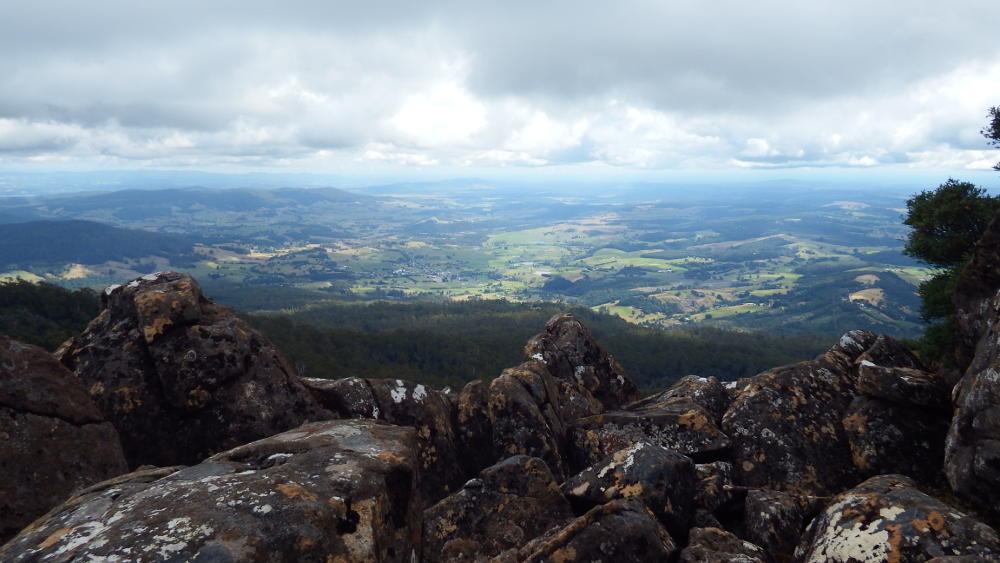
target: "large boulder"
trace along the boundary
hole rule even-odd
[[[423,499],[420,492],[415,430],[370,421],[338,420],[311,424],[216,455],[193,467],[156,474],[142,471],[86,489],[30,526],[0,550],[0,560],[13,562],[42,560],[111,561],[412,561],[418,554]]]
[[[942,469],[945,437],[949,427],[949,417],[940,411],[863,396],[859,396],[852,401],[843,419],[843,426],[848,438],[852,459],[861,476],[867,477],[889,473],[901,473],[928,484],[943,485]]]
[[[80,381],[45,350],[0,336],[0,545],[36,518],[65,499],[74,490],[128,471],[118,434],[110,423],[106,422]]]
[[[866,360],[859,364],[857,390],[864,395],[905,405],[910,405],[940,409],[949,409],[951,387],[943,376],[918,369],[880,366]]]
[[[956,555],[974,555],[1000,557],[1000,535],[987,525],[918,490],[913,481],[903,475],[884,475],[871,478],[854,488],[834,497],[831,502],[809,525],[795,554],[799,560],[821,562],[890,561],[904,563],[925,561],[933,557]]]
[[[728,453],[731,443],[728,437],[718,428],[711,413],[697,403],[686,397],[668,397],[653,402],[636,404],[632,410],[613,411],[578,419],[570,426],[568,439],[573,467],[585,467],[619,450],[641,441],[659,445],[691,457],[699,462],[707,462],[716,460]]]
[[[562,314],[554,317],[547,322],[543,332],[533,337],[524,348],[524,357],[541,361],[555,379],[580,385],[602,404],[603,410],[616,409],[639,398],[637,388],[621,366],[593,337],[588,329],[572,314]]]
[[[755,376],[734,401],[723,417],[723,430],[733,441],[733,459],[736,481],[744,485],[769,488],[802,494],[823,495],[838,491],[856,482],[856,471],[851,461],[849,445],[841,420],[853,397],[852,379],[835,365],[823,359],[779,367]]]
[[[806,526],[821,508],[821,501],[815,497],[805,497],[767,489],[753,489],[748,491],[744,502],[745,526],[745,537],[754,544],[764,548],[770,559],[777,563],[790,563],[796,560],[794,555],[803,531]]]
[[[330,380],[309,378],[302,381],[324,407],[344,418],[373,418],[396,425],[414,427],[417,431],[423,484],[428,494],[434,499],[441,498],[454,491],[467,477],[461,463],[461,452],[455,430],[453,406],[446,394],[418,383],[396,379],[367,379],[353,378]]]
[[[721,423],[721,419],[732,400],[726,387],[714,377],[702,377],[695,375],[689,375],[680,379],[668,389],[625,406],[623,410],[639,411],[653,409],[660,405],[669,403],[671,399],[687,398],[701,406],[711,415],[713,423],[717,425]]]
[[[120,433],[127,459],[133,467],[144,464],[163,465],[196,463],[208,455],[298,426],[307,420],[330,419],[333,415],[321,407],[299,381],[294,372],[269,341],[226,308],[217,305],[203,295],[196,281],[187,275],[171,272],[145,275],[124,285],[108,287],[102,295],[102,311],[81,335],[65,343],[56,356],[81,379],[102,412]]]
[[[480,561],[518,547],[573,516],[569,504],[560,492],[559,487],[545,463],[537,458],[517,455],[509,458],[482,471],[478,477],[469,481],[460,491],[424,511],[422,557],[424,561]]]
[[[633,499],[642,502],[656,514],[673,538],[680,540],[685,538],[693,512],[697,478],[694,464],[690,458],[657,445],[640,442],[628,448],[618,451],[569,479],[562,486],[563,492],[578,513],[582,513],[596,506],[618,499]]]

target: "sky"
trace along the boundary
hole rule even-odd
[[[774,174],[919,171],[995,179],[990,169],[1000,158],[981,135],[988,107],[1000,105],[1000,3],[995,0],[908,1],[803,0],[494,1],[262,1],[246,0],[185,1],[35,0],[0,4],[0,171],[128,169],[347,173],[532,174],[677,174],[767,172]]]

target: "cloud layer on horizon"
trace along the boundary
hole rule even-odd
[[[345,166],[492,167],[565,165],[650,169],[844,167],[989,168],[997,160],[979,134],[987,108],[1000,103],[1000,45],[995,41],[994,22],[1000,21],[1000,3],[984,1],[912,2],[904,9],[886,2],[693,2],[513,2],[478,5],[468,2],[297,2],[294,10],[259,1],[128,3],[96,0],[89,2],[47,1],[0,6],[0,165],[174,166],[326,169]]]

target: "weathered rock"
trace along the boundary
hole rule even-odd
[[[421,501],[415,430],[370,421],[337,420],[311,424],[216,455],[195,466],[150,481],[150,472],[140,472],[92,487],[45,515],[0,550],[0,561],[64,560],[153,561],[411,561],[419,545]]]
[[[459,459],[466,476],[474,475],[495,461],[498,457],[493,447],[493,431],[489,415],[488,386],[478,379],[466,384],[458,394],[455,426],[460,446]]]
[[[604,561],[625,562],[665,561],[678,549],[667,531],[657,520],[651,511],[639,502],[620,499],[596,507],[563,527],[554,530],[529,543],[516,552],[516,556],[500,557],[499,561],[519,561],[530,563],[556,561],[567,562]]]
[[[356,377],[335,380],[319,378],[301,378],[302,383],[316,399],[322,407],[343,418],[383,419],[381,410],[369,380]]]
[[[110,286],[102,296],[102,312],[81,335],[64,344],[56,356],[80,377],[105,417],[117,427],[130,465],[150,464],[161,465],[196,462],[208,455],[291,428],[307,420],[326,419],[334,416],[319,406],[270,342],[225,308],[204,297],[196,281],[186,274],[163,273],[146,275],[123,286]]]
[[[690,542],[681,552],[679,562],[684,563],[768,563],[769,559],[761,547],[744,540],[729,532],[718,528],[711,527],[707,528],[693,528],[690,532]]]
[[[45,350],[0,336],[0,545],[36,518],[65,499],[74,490],[128,471],[118,434],[110,423],[106,422],[80,381]]]
[[[670,388],[662,392],[629,404],[622,410],[653,410],[675,398],[687,398],[701,406],[711,415],[713,423],[717,425],[721,423],[721,418],[731,401],[729,394],[724,386],[714,377],[701,377],[694,375],[689,375],[682,378]]]
[[[642,441],[662,446],[686,455],[699,462],[713,461],[726,453],[730,447],[730,439],[712,422],[712,415],[699,405],[687,398],[676,397],[661,401],[643,410],[614,411],[579,419],[572,424],[569,431],[569,446],[574,467],[579,468],[593,464],[608,455]]]
[[[531,339],[524,349],[525,358],[541,360],[552,376],[559,380],[579,384],[603,405],[602,410],[616,409],[639,398],[637,388],[619,364],[593,337],[588,329],[571,314],[562,314],[554,317],[547,322],[544,331]]]
[[[713,512],[732,500],[732,495],[726,488],[733,485],[733,468],[730,462],[717,461],[712,463],[695,465],[698,482],[694,499],[695,507]]]
[[[843,425],[849,441],[852,461],[863,477],[889,473],[901,473],[928,484],[937,484],[943,481],[941,471],[945,438],[949,425],[949,417],[944,413],[923,407],[909,406],[873,398],[860,396],[854,399],[845,414]]]
[[[567,468],[561,446],[566,433],[565,426],[558,413],[559,399],[556,383],[540,361],[531,361],[506,370],[490,383],[488,406],[490,422],[493,430],[493,448],[500,456],[525,455],[542,458],[559,481],[565,477]]]
[[[874,345],[878,339],[878,335],[868,330],[853,330],[844,334],[832,348],[815,359],[831,364],[839,371],[845,374],[852,373],[856,361],[863,353]]]
[[[868,361],[862,361],[858,368],[859,373],[857,387],[858,392],[867,396],[906,405],[912,405],[943,409],[949,409],[950,403],[951,387],[942,376],[917,369],[878,366]]]
[[[672,537],[680,540],[685,537],[693,511],[697,480],[694,463],[688,457],[656,445],[640,442],[617,452],[570,478],[562,486],[562,491],[579,514],[594,507],[620,498],[637,500],[644,503],[663,523]]]
[[[839,490],[856,482],[855,469],[851,461],[849,447],[841,420],[853,396],[851,380],[827,361],[807,361],[770,370],[754,377],[752,382],[737,398],[723,417],[723,431],[733,439],[733,459],[737,482],[744,485],[769,488],[809,495],[822,495]]]
[[[745,538],[764,549],[771,559],[777,563],[790,563],[794,560],[794,553],[805,527],[821,508],[821,502],[816,497],[804,497],[767,489],[753,489],[748,491],[745,500]]]
[[[1000,370],[990,367],[978,372],[965,375],[954,389],[954,413],[946,440],[944,470],[951,488],[966,499],[996,514],[1000,514]]]
[[[573,516],[569,504],[562,494],[549,469],[541,459],[525,456],[513,456],[485,470],[476,478],[471,480],[457,492],[424,511],[423,546],[423,560],[431,562],[442,561],[479,561],[518,547],[556,525]]]
[[[1000,535],[990,527],[917,490],[912,480],[900,475],[884,475],[869,479],[853,489],[837,495],[826,509],[809,524],[795,555],[801,560],[821,562],[848,561],[872,561],[923,562],[933,557],[952,555],[1000,556]]]
[[[873,343],[859,356],[855,360],[856,364],[870,363],[877,366],[908,369],[921,371],[926,368],[922,363],[913,353],[892,337],[885,335],[879,335]]]

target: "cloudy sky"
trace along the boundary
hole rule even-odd
[[[289,1],[280,3],[245,0],[186,1],[33,0],[0,5],[0,169],[156,169],[321,171],[408,170],[611,171],[868,170],[983,171],[1000,159],[980,134],[988,107],[1000,104],[1000,2],[993,0],[908,1],[803,0],[516,1]]]

